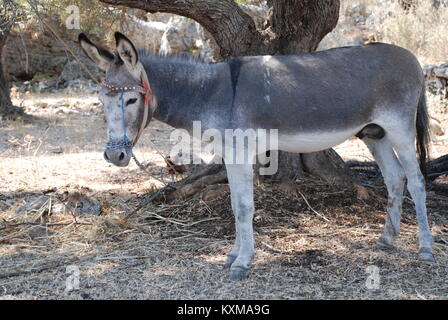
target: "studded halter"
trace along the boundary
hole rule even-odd
[[[115,92],[120,93],[120,101],[122,113],[122,118],[124,130],[124,134],[122,139],[112,139],[105,145],[109,149],[116,149],[124,147],[126,148],[130,148],[136,144],[142,133],[146,125],[148,119],[149,111],[153,114],[157,106],[157,101],[150,86],[145,70],[142,68],[141,78],[142,82],[140,86],[125,86],[121,87],[102,81],[101,86],[111,91]],[[127,135],[126,131],[125,108],[125,104],[123,94],[130,91],[136,91],[144,95],[144,110],[142,122],[138,132],[132,143]]]

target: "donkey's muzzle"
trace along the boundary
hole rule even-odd
[[[130,160],[132,156],[132,149],[133,143],[127,138],[122,139],[110,139],[106,145],[106,149],[104,153],[104,157],[106,161],[113,164],[117,166],[123,167],[128,165]]]
[[[131,152],[130,152],[124,148],[122,149],[106,149],[104,153],[104,157],[106,161],[120,167],[124,167],[128,165],[131,158]]]

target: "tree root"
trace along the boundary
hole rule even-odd
[[[448,155],[444,155],[436,159],[429,161],[427,165],[427,174],[428,180],[433,181],[442,175],[448,175]]]
[[[190,176],[181,182],[182,186],[176,186],[176,190],[168,194],[162,195],[155,199],[155,202],[161,202],[168,203],[179,199],[183,200],[189,198],[203,189],[207,186],[225,182],[227,181],[227,176],[224,165],[218,171],[214,173],[209,174],[219,168],[216,167],[211,169],[206,167],[205,172],[201,172],[195,176],[195,181]],[[209,173],[208,175],[205,173]]]
[[[283,152],[279,152],[278,157],[278,161],[279,165],[277,173],[271,176],[258,176],[259,164],[255,165],[255,175],[258,180],[279,182],[286,181],[294,181],[298,178],[302,177],[305,171],[320,178],[328,183],[337,185],[352,186],[358,183],[357,177],[351,172],[342,159],[334,150],[330,149],[325,151],[308,154],[296,154]],[[227,182],[227,176],[225,166],[221,164],[215,164],[202,166],[189,176],[175,185],[175,191],[162,194],[155,198],[153,202],[164,203],[168,203],[177,200],[184,200],[189,198],[200,192],[206,187]],[[219,197],[223,190],[221,187],[217,187],[214,193],[214,188],[207,190],[203,196],[204,199],[213,199]]]
[[[7,106],[0,108],[0,119],[13,121],[22,119],[25,120],[31,120],[32,117],[28,115],[24,112],[23,108],[12,105],[7,105]]]

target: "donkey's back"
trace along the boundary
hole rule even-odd
[[[270,128],[277,128],[281,131],[299,133],[325,130],[328,131],[353,127],[374,121],[376,115],[382,109],[390,110],[394,108],[416,108],[417,101],[424,84],[424,77],[420,66],[414,55],[405,49],[390,44],[377,43],[363,46],[337,48],[308,54],[294,55],[241,57],[230,63],[232,74],[238,74],[236,81],[233,105],[233,123],[239,126]]]

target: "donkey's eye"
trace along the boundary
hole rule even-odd
[[[130,104],[132,104],[136,102],[138,100],[135,98],[131,98],[133,99],[129,99],[126,103],[126,106]]]

